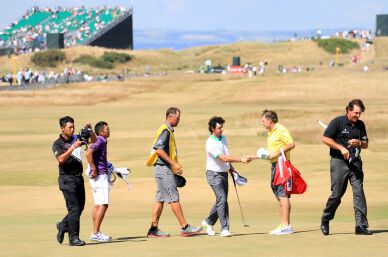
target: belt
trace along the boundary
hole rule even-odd
[[[60,176],[72,176],[79,177],[83,177],[82,174],[83,173],[80,173],[76,174],[60,174]]]
[[[171,167],[171,165],[169,164],[161,164],[157,163],[152,166],[164,166]]]

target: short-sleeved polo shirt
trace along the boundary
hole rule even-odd
[[[227,141],[225,136],[220,136],[222,137],[218,138],[212,135],[210,135],[206,142],[206,151],[207,157],[206,166],[206,170],[208,170],[216,172],[225,172],[229,171],[231,165],[227,162],[225,162],[218,158],[221,155],[229,155],[228,146]]]
[[[96,142],[91,145],[90,147],[93,151],[93,158],[94,164],[97,168],[98,172],[99,175],[106,174],[108,174],[107,163],[107,140],[102,136],[97,136],[97,138]]]
[[[72,154],[62,166],[60,165],[58,166],[59,170],[59,175],[75,175],[82,174],[83,170],[82,159],[75,158],[77,157],[73,155]],[[56,158],[57,158],[68,150],[71,146],[73,142],[77,139],[75,135],[69,140],[67,140],[60,135],[58,139],[53,143],[52,150]],[[75,150],[79,150],[78,148]]]
[[[346,115],[342,115],[344,116],[339,116],[333,119],[330,123],[325,131],[323,136],[334,139],[333,140],[337,143],[347,148],[349,144],[348,145],[348,141],[352,139],[356,139],[368,142],[368,137],[366,131],[365,125],[363,121],[359,120],[354,124],[350,122]],[[332,148],[330,148],[330,156],[336,158],[340,159],[344,159],[340,151]],[[358,150],[361,152],[361,149]]]
[[[269,152],[273,152],[277,151],[282,148],[284,148],[287,144],[292,143],[293,143],[293,139],[288,130],[282,125],[278,123],[277,122],[273,129],[268,132],[267,145],[268,150]],[[276,157],[272,159],[271,160],[272,163],[277,162],[277,158]],[[290,159],[290,152],[289,150],[286,154],[287,158]]]

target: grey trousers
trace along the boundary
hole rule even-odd
[[[205,219],[208,224],[213,226],[219,218],[221,225],[221,230],[229,230],[229,209],[227,200],[228,192],[228,172],[220,172],[220,173],[208,170],[206,173],[208,183],[214,191],[216,198],[216,202],[213,206],[208,217]]]
[[[331,184],[331,189],[332,193],[328,199],[325,209],[323,211],[322,222],[328,222],[333,219],[336,211],[341,202],[341,199],[346,191],[348,182],[349,179],[353,192],[353,203],[355,215],[356,226],[363,226],[368,227],[367,212],[367,207],[366,200],[363,188],[363,181],[364,175],[362,169],[362,163],[360,159],[358,165],[348,164],[349,162],[335,158],[331,158],[330,164]]]

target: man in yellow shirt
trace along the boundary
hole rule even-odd
[[[290,152],[295,146],[292,138],[288,130],[282,125],[278,123],[278,119],[277,114],[273,111],[265,109],[262,114],[261,121],[262,124],[268,131],[267,147],[269,153],[268,158],[271,162],[271,187],[273,191],[278,202],[279,207],[279,211],[281,219],[281,223],[278,227],[268,233],[274,235],[290,234],[295,233],[290,223],[290,214],[291,206],[289,198],[291,196],[287,194],[282,185],[277,186],[273,185],[277,162],[278,158],[281,154],[281,148],[284,151],[288,159],[290,159]]]

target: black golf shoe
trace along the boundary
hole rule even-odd
[[[56,227],[58,231],[56,236],[58,243],[62,244],[62,243],[64,239],[64,235],[66,231],[63,230],[61,226],[61,223],[59,222],[57,222]]]
[[[70,239],[69,244],[71,246],[84,246],[86,244],[85,241],[80,240],[78,237],[73,237],[75,238]]]
[[[321,222],[321,226],[320,227],[323,234],[323,235],[327,236],[325,235],[329,235],[329,222]]]
[[[359,226],[355,228],[355,234],[358,235],[371,235],[373,234],[370,230],[369,231],[367,227],[363,226]]]

